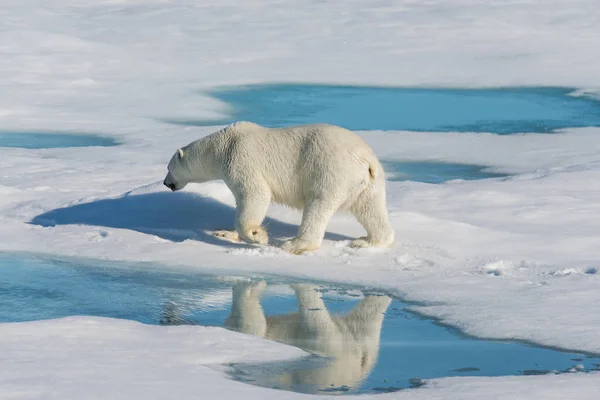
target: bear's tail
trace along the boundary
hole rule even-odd
[[[375,155],[371,153],[371,154],[366,155],[365,160],[368,164],[368,170],[371,180],[377,180],[377,179],[383,172],[383,168]]]
[[[352,155],[360,162],[360,163],[367,166],[369,175],[371,181],[374,181],[382,177],[383,172],[383,168],[375,155],[372,151],[361,149]]]
[[[377,167],[369,163],[369,173],[372,179],[375,180],[377,175]]]

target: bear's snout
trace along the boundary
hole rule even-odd
[[[176,185],[173,183],[167,183],[166,178],[163,182],[163,184],[167,187],[172,191],[175,191],[176,189]]]

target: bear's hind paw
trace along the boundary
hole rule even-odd
[[[364,248],[373,247],[373,243],[372,245],[371,242],[368,241],[367,237],[363,237],[356,239],[351,242],[350,247],[355,248]]]
[[[389,240],[373,242],[373,241],[368,239],[368,237],[361,237],[352,241],[350,245],[351,248],[385,248],[390,247],[393,239]]]
[[[316,245],[313,245],[305,241],[296,239],[287,240],[281,244],[281,249],[289,253],[297,255],[301,254],[307,251],[315,250],[320,246]]]

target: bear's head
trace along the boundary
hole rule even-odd
[[[187,161],[186,152],[180,148],[175,153],[172,157],[168,165],[168,172],[163,184],[173,191],[181,190],[192,180],[189,166]]]

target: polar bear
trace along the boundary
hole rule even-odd
[[[170,160],[164,185],[173,191],[179,190],[191,182],[199,183],[220,179],[224,181],[235,197],[236,203],[235,231],[220,230],[213,233],[218,236],[231,241],[243,240],[257,244],[268,244],[267,230],[261,225],[271,202],[278,203],[302,210],[302,221],[296,237],[283,243],[282,248],[290,253],[297,254],[320,248],[328,222],[337,211],[349,211],[367,231],[367,236],[356,239],[351,243],[352,247],[388,247],[394,242],[394,232],[389,221],[387,209],[384,170],[371,148],[358,136],[346,129],[334,125],[314,124],[277,128],[268,128],[249,122],[237,122],[177,150]]]
[[[266,286],[266,281],[258,282],[240,282],[234,285],[232,307],[231,311],[225,322],[225,328],[257,336],[298,347],[315,354],[329,357],[330,361],[324,367],[308,369],[298,369],[274,376],[278,386],[309,385],[316,391],[345,386],[355,389],[374,367],[378,358],[381,329],[385,314],[391,302],[389,296],[367,295],[346,315],[333,315],[327,310],[317,286],[306,284],[292,284],[297,300],[298,312],[282,315],[266,316],[260,303],[261,296]]]

